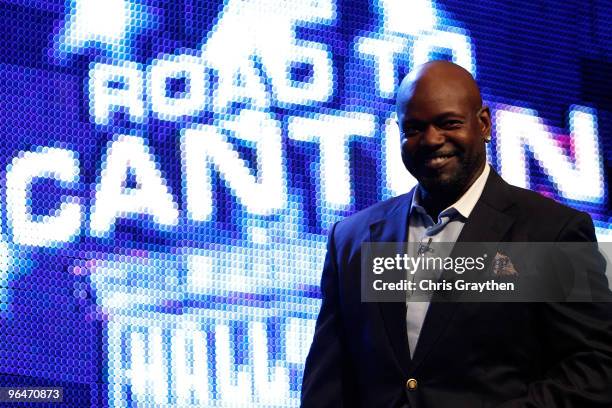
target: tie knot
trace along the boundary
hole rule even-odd
[[[439,232],[450,222],[458,218],[459,212],[454,208],[449,208],[442,212],[438,217],[438,222],[426,229],[426,235],[431,236],[435,235]]]

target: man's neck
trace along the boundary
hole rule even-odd
[[[428,214],[433,220],[437,220],[440,213],[445,209],[457,202],[470,188],[483,172],[487,164],[485,163],[480,170],[475,173],[464,187],[458,190],[454,191],[447,189],[439,191],[425,191],[425,189],[421,189],[420,193],[421,193],[420,197],[422,205]]]
[[[427,192],[421,189],[421,195],[422,205],[430,217],[435,221],[443,210],[448,207],[459,199],[460,195],[455,196],[443,195],[435,195]]]

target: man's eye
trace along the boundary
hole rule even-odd
[[[406,136],[413,136],[415,135],[420,131],[416,128],[404,128],[403,130],[403,134]]]
[[[462,124],[462,122],[458,120],[447,120],[442,123],[442,128],[447,129],[455,129],[461,126]]]

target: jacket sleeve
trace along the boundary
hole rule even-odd
[[[590,277],[591,288],[600,296],[605,295],[608,301],[586,302],[542,303],[535,305],[540,315],[538,321],[542,322],[544,337],[542,341],[548,351],[550,363],[543,378],[538,379],[528,385],[527,395],[521,398],[505,402],[497,408],[585,408],[612,407],[612,304],[604,267],[595,269]],[[568,220],[556,239],[560,242],[596,242],[595,233],[592,221],[588,214],[582,213]],[[600,256],[596,251],[592,256]]]
[[[301,401],[301,408],[307,408],[350,407],[355,405],[351,403],[351,389],[348,385],[346,358],[346,352],[341,325],[341,318],[339,296],[338,271],[334,238],[335,224],[331,230],[328,240],[327,253],[325,258],[321,282],[322,305],[316,323],[313,341],[306,360],[302,384]]]

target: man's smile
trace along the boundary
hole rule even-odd
[[[434,170],[440,169],[450,163],[457,155],[454,153],[450,153],[446,154],[441,154],[431,155],[423,160],[422,162],[425,167],[429,169]]]

